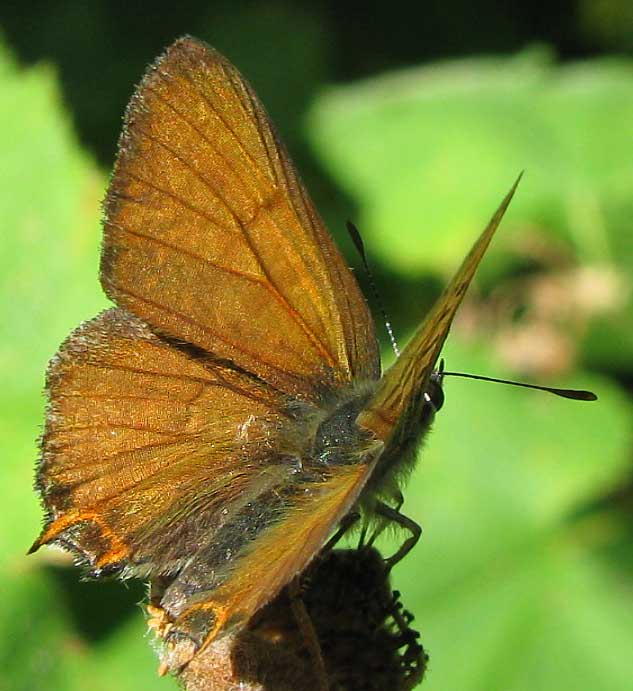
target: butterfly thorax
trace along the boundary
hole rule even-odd
[[[307,413],[306,418],[312,420],[304,427],[303,448],[303,470],[306,475],[323,472],[347,465],[376,463],[359,500],[360,507],[370,514],[376,499],[389,500],[398,495],[415,463],[418,451],[434,419],[444,400],[440,376],[434,374],[409,403],[404,414],[388,440],[377,440],[367,431],[357,424],[357,418],[367,405],[375,391],[378,382],[365,383],[327,398],[315,418]],[[384,441],[382,448],[378,442]]]
[[[345,394],[331,407],[329,412],[316,429],[310,455],[316,463],[328,466],[335,466],[359,463],[368,461],[366,450],[372,441],[371,435],[360,428],[355,421],[369,399],[375,386],[373,382],[359,387],[351,395]]]

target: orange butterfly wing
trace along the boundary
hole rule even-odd
[[[176,42],[148,72],[129,106],[120,151],[106,204],[102,270],[103,289],[121,306],[85,324],[68,339],[51,365],[48,378],[49,409],[38,482],[47,514],[46,526],[33,548],[55,541],[83,555],[95,575],[109,572],[173,579],[164,601],[170,616],[180,618],[185,633],[201,640],[220,631],[227,622],[248,617],[305,567],[358,496],[370,472],[369,463],[329,468],[301,468],[307,443],[334,393],[379,376],[379,356],[370,313],[353,277],[320,220],[257,98],[235,69],[216,52],[189,38]],[[216,624],[188,618],[187,610],[202,603]]]
[[[186,341],[236,363],[287,393],[312,396],[315,381],[337,384],[379,377],[379,356],[371,315],[354,279],[309,198],[260,101],[236,69],[216,51],[192,39],[180,39],[149,70],[128,107],[120,150],[107,200],[102,273],[102,285],[111,298],[165,334]]]
[[[341,466],[303,465],[306,442],[323,413],[315,407],[289,405],[289,398],[249,375],[156,336],[142,321],[122,309],[111,309],[80,327],[69,337],[50,366],[47,381],[50,402],[37,481],[48,513],[46,526],[31,550],[55,541],[81,555],[95,576],[114,573],[171,580],[161,603],[178,629],[202,646],[226,627],[248,619],[295,575],[302,572],[355,501],[370,474],[378,446],[369,440],[363,454],[367,462]]]
[[[50,404],[38,482],[49,519],[36,545],[57,541],[83,554],[96,574],[121,570],[125,574],[167,577],[162,603],[178,629],[202,645],[231,624],[248,618],[306,565],[359,496],[392,433],[426,385],[462,296],[509,201],[509,196],[422,327],[380,384],[356,421],[374,437],[360,435],[353,462],[328,464],[310,456],[310,441],[327,415],[379,377],[379,357],[371,317],[360,291],[312,205],[260,102],[238,72],[221,55],[190,38],[176,42],[149,71],[131,102],[107,202],[102,267],[103,289],[120,306],[87,323],[70,337],[50,367],[48,381]]]
[[[220,515],[224,506],[248,501],[261,492],[261,469],[255,467],[258,456],[269,447],[287,417],[283,410],[285,400],[260,382],[215,362],[203,361],[155,336],[144,323],[122,309],[113,309],[82,325],[68,338],[49,367],[47,386],[50,400],[38,479],[50,520],[37,545],[57,540],[75,549],[89,562],[95,574],[121,567],[136,575],[173,572],[179,567],[188,548],[218,526],[205,523],[204,516]],[[251,457],[252,467],[244,462]]]
[[[374,462],[368,462],[330,468],[318,478],[296,480],[292,485],[278,486],[272,494],[264,494],[254,503],[255,511],[270,517],[270,522],[264,519],[241,522],[239,516],[233,524],[233,528],[257,532],[249,542],[234,555],[232,539],[225,540],[223,535],[200,552],[199,556],[186,567],[162,595],[161,605],[175,621],[174,631],[185,634],[199,646],[205,646],[226,628],[245,622],[287,584],[292,577],[301,574],[319,551],[332,530],[351,509],[374,466]],[[367,451],[367,458],[377,457],[370,447]],[[378,452],[381,447],[373,445],[373,451]],[[266,528],[258,531],[259,524]]]

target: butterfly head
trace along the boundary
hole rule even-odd
[[[408,405],[405,409],[397,427],[392,442],[401,447],[407,443],[418,446],[433,423],[436,415],[443,405],[445,400],[443,388],[444,370],[444,361],[441,360],[438,367],[431,372],[425,384],[419,386],[417,392],[413,394]]]
[[[444,366],[444,360],[442,359],[439,364],[439,368],[433,371],[429,378],[428,384],[423,394],[424,406],[423,410],[428,407],[428,413],[433,416],[442,408],[445,398],[443,388]]]

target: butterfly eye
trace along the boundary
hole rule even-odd
[[[442,387],[442,382],[443,374],[441,369],[438,371],[433,372],[429,380],[428,387],[424,394],[425,403],[431,407],[434,413],[440,410],[444,402],[444,393]]]

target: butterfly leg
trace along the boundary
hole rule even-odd
[[[314,670],[318,686],[316,691],[329,691],[329,684],[327,674],[317,633],[309,613],[302,598],[302,588],[301,577],[299,576],[292,580],[288,587],[288,591],[292,612],[299,629],[314,665]]]
[[[360,518],[360,513],[354,511],[347,514],[341,521],[337,530],[334,534],[328,541],[323,548],[321,554],[326,554],[333,549],[348,531]]]
[[[384,518],[397,524],[401,527],[406,529],[410,532],[410,536],[406,539],[395,554],[385,560],[387,568],[390,569],[403,559],[417,543],[422,533],[422,528],[411,519],[404,515],[398,510],[380,501],[376,505],[376,512]]]
[[[373,529],[367,541],[365,543],[365,534],[368,526],[363,527],[363,532],[359,546],[365,545],[369,547],[373,546],[375,542],[385,529],[392,518],[381,515],[382,519]],[[389,507],[398,513],[404,501],[404,495],[399,491],[392,496],[395,505],[394,507]],[[379,502],[381,505],[386,506],[383,502]],[[376,512],[380,514],[380,512],[376,507]]]

